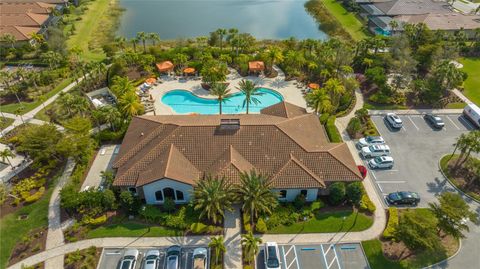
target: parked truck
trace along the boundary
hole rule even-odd
[[[480,128],[480,109],[477,105],[473,104],[467,104],[463,111],[463,115],[469,120],[473,123],[476,128]]]

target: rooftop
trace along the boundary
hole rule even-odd
[[[346,144],[329,142],[317,116],[307,113],[304,109],[285,102],[282,102],[262,110],[261,114],[223,115],[189,115],[145,116],[135,117],[130,124],[113,167],[118,169],[114,186],[141,186],[165,177],[192,185],[198,180],[207,175],[225,177],[233,183],[238,183],[241,172],[255,170],[271,178],[274,188],[324,188],[327,182],[336,181],[354,181],[362,179]]]

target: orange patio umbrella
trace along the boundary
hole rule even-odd
[[[156,79],[152,77],[147,79],[146,80],[145,82],[149,84],[152,84],[156,82]]]
[[[174,66],[174,64],[170,61],[164,61],[160,63],[155,64],[159,72],[168,72],[173,70]]]
[[[310,89],[319,89],[320,87],[320,85],[316,83],[309,83],[308,86]]]
[[[182,71],[187,74],[191,74],[195,73],[195,68],[189,67],[187,68],[186,68]]]

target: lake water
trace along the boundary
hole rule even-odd
[[[293,36],[299,39],[311,38],[318,39],[327,39],[326,34],[319,30],[318,24],[306,11],[304,7],[306,0],[219,0],[213,1],[193,0],[120,0],[120,4],[125,10],[122,16],[118,34],[130,38],[140,31],[149,32],[157,32],[161,39],[187,38],[207,35],[218,28],[237,28],[241,32],[247,32],[259,39],[285,39]]]

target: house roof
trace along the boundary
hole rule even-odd
[[[32,27],[12,26],[0,26],[0,35],[6,34],[10,34],[14,36],[17,41],[26,41],[31,39],[32,32],[33,33],[37,33],[39,32],[41,28],[39,27]]]
[[[449,13],[453,12],[448,8],[449,4],[445,1],[423,0],[394,0],[392,1],[381,2],[377,2],[371,3],[376,7],[382,11],[387,15],[405,15],[420,14],[435,13],[440,14]]]
[[[394,18],[400,22],[409,23],[425,23],[429,29],[434,30],[456,30],[460,29],[471,30],[475,29],[480,28],[480,16],[476,15],[467,15],[456,13],[452,13],[448,14],[436,14],[414,15],[410,15],[398,16]]]
[[[10,14],[29,13],[44,14],[48,14],[57,6],[54,4],[52,4],[40,2],[19,2],[11,3],[7,2],[5,2],[0,3],[0,14]]]
[[[17,26],[36,27],[40,27],[48,20],[49,16],[49,15],[42,14],[28,13],[18,13],[16,14],[1,14],[0,17],[0,22],[1,26]]]
[[[233,183],[239,183],[240,173],[254,170],[271,178],[274,188],[298,187],[305,188],[322,188],[330,181],[352,181],[361,180],[361,176],[346,144],[342,143],[330,143],[325,135],[323,127],[319,122],[318,117],[290,104],[286,103],[263,109],[262,114],[224,115],[188,115],[144,116],[134,117],[125,136],[119,153],[113,165],[117,170],[114,186],[138,186],[147,184],[165,177],[188,184],[194,185],[195,181],[208,175],[217,176],[224,176]],[[222,119],[234,119],[239,121],[239,126],[226,126],[220,125]]]

